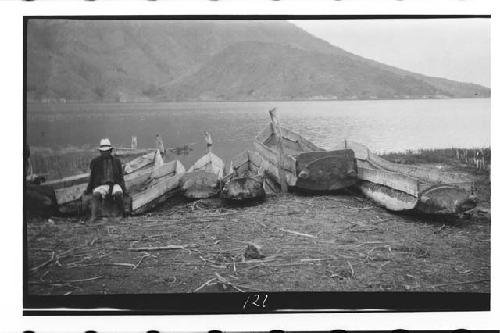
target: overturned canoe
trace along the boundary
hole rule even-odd
[[[366,146],[350,141],[344,141],[343,146],[354,151],[357,163],[358,175],[360,181],[358,185],[360,189],[365,195],[386,208],[395,211],[415,211],[428,214],[456,214],[475,207],[475,203],[469,191],[472,185],[471,181],[464,181],[462,175],[442,172],[434,168],[420,166],[395,164],[386,160],[371,152]]]
[[[270,192],[274,191],[272,185],[265,186],[265,179],[262,168],[261,170],[262,159],[257,153],[248,151],[237,155],[231,162],[229,174],[224,178],[223,182],[224,184],[221,193],[221,198],[234,201],[247,201],[264,199],[266,195],[266,187]]]
[[[256,137],[254,144],[257,151],[262,158],[262,165],[267,174],[275,181],[280,184],[282,191],[286,192],[289,186],[308,191],[329,191],[338,190],[349,187],[357,182],[354,154],[350,149],[341,149],[333,151],[327,151],[317,146],[291,130],[281,127],[277,119],[275,108],[270,113],[272,122]]]

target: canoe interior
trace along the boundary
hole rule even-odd
[[[286,128],[281,127],[282,144],[284,151],[285,155],[296,155],[303,152],[318,151],[324,151],[324,149],[320,148],[310,141],[304,138],[298,134]],[[272,132],[272,124],[270,123],[256,138],[255,140],[265,146],[272,149],[277,151],[277,144],[278,140],[276,135]]]
[[[247,151],[238,155],[231,161],[230,174],[225,177],[223,181],[224,185],[221,191],[221,198],[236,201],[243,201],[261,199],[265,197],[266,193],[264,189],[264,173],[262,168],[262,157],[255,152]]]
[[[251,175],[257,175],[261,170],[262,161],[262,157],[258,154],[254,152],[250,151],[246,151],[236,156],[231,162],[231,168],[230,172],[236,177],[241,177]]]
[[[208,173],[212,173],[216,175],[218,179],[222,179],[224,171],[224,164],[223,160],[211,152],[209,152],[196,161],[193,166],[188,169],[187,173],[190,173],[199,171],[203,171]]]
[[[318,151],[325,151],[301,136],[285,128],[281,128],[282,144],[284,155],[280,166],[278,142],[278,138],[273,132],[271,123],[255,138],[254,145],[257,152],[262,158],[262,167],[266,173],[275,183],[279,184],[280,174],[280,168],[288,185],[295,186],[297,181],[296,157],[299,153]]]
[[[298,176],[296,187],[300,189],[311,191],[331,191],[338,190],[352,186],[357,183],[357,177],[355,160],[353,151],[349,149],[342,149],[342,150],[318,152],[310,152],[302,153],[296,156],[296,165]]]

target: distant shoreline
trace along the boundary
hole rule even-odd
[[[61,102],[55,101],[51,102],[33,101],[26,101],[27,104],[45,105],[60,105],[69,104],[73,105],[78,104],[117,104],[115,105],[124,104],[173,104],[192,103],[255,103],[278,102],[338,102],[369,101],[410,101],[433,100],[460,100],[465,99],[469,100],[478,99],[491,99],[491,97],[480,96],[482,97],[453,97],[439,98],[435,97],[421,98],[409,98],[365,99],[290,99],[286,100],[280,99],[272,100],[274,99],[266,100],[195,100],[173,101],[133,101],[123,102],[101,101],[73,101]]]

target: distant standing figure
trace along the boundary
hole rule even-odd
[[[475,156],[476,162],[476,168],[479,169],[484,169],[484,154],[482,150],[483,149],[481,149],[476,152],[476,158]]]
[[[124,213],[123,196],[126,191],[123,175],[123,170],[120,160],[111,154],[113,149],[109,139],[105,138],[100,141],[100,145],[98,149],[100,151],[100,155],[92,160],[90,164],[90,172],[89,182],[87,187],[86,194],[92,194],[90,223],[97,219],[97,213],[101,205],[103,200],[111,194],[112,198],[118,203],[122,214]]]

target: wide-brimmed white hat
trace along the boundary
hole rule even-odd
[[[99,148],[98,149],[98,150],[103,151],[107,151],[113,149],[113,147],[112,147],[109,139],[108,138],[105,138],[101,139]]]

